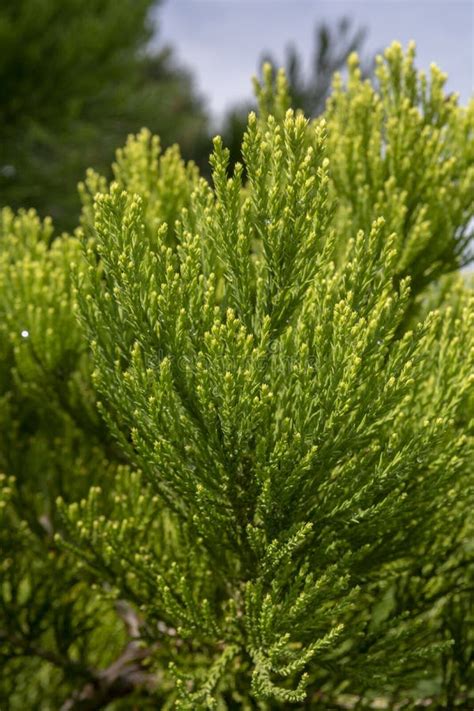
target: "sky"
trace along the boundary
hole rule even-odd
[[[351,18],[356,26],[367,27],[368,34],[364,48],[368,55],[382,49],[395,39],[405,45],[413,38],[417,45],[417,65],[427,70],[431,62],[435,62],[449,75],[447,89],[459,92],[463,104],[473,95],[474,63],[474,0],[334,0],[325,2],[317,0],[164,0],[156,15],[159,26],[156,42],[158,46],[167,43],[174,47],[177,60],[193,72],[198,90],[205,100],[216,126],[227,108],[251,97],[251,78],[257,71],[262,53],[267,50],[282,64],[286,46],[292,43],[299,49],[303,58],[309,59],[313,45],[314,27],[318,21],[336,22],[343,16]]]

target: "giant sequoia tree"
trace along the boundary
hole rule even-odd
[[[218,137],[213,144],[211,186],[172,149],[161,153],[159,141],[144,130],[117,153],[112,184],[91,171],[81,188],[84,214],[74,237],[58,237],[32,213],[2,212],[0,275],[2,490],[0,636],[2,709],[174,708],[211,709],[369,708],[374,698],[390,707],[416,708],[420,698],[450,709],[472,706],[474,636],[466,621],[472,612],[472,447],[474,316],[472,291],[457,271],[467,258],[474,199],[473,105],[463,109],[443,93],[444,75],[433,65],[429,78],[414,69],[414,50],[394,44],[378,62],[376,87],[362,80],[355,56],[350,59],[347,83],[337,77],[325,117],[312,121],[289,109],[285,78],[267,71],[258,91],[260,115],[250,114],[242,148],[243,160],[228,177],[228,152]]]

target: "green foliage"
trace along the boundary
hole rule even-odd
[[[160,134],[165,145],[179,141],[185,154],[198,153],[205,139],[206,118],[189,76],[176,66],[170,49],[153,52],[147,48],[152,29],[148,16],[154,0],[90,0],[86,3],[76,0],[5,0],[0,9],[0,200],[2,205],[35,207],[43,215],[51,215],[59,227],[72,229],[76,224],[80,207],[74,187],[90,165],[101,171],[107,170],[117,145],[123,142],[129,132],[139,130],[143,125]]]
[[[111,662],[119,651],[124,638],[112,605],[91,594],[87,581],[78,577],[73,561],[54,545],[53,538],[57,523],[56,498],[60,495],[69,501],[85,495],[96,475],[103,481],[109,476],[108,450],[114,450],[97,415],[94,396],[90,387],[90,370],[86,344],[77,326],[74,312],[70,264],[80,258],[79,243],[71,238],[54,238],[50,221],[41,222],[33,212],[15,215],[5,208],[0,214],[0,373],[0,471],[4,472],[0,486],[4,500],[0,515],[1,604],[0,609],[0,706],[6,709],[30,708],[57,709],[67,693],[90,678],[88,668]]]
[[[472,216],[473,112],[444,97],[441,74],[433,68],[430,83],[413,70],[413,52],[392,44],[378,64],[378,90],[362,80],[353,57],[346,86],[338,79],[325,116],[312,122],[288,108],[287,82],[267,69],[257,92],[261,111],[250,115],[242,146],[243,163],[229,171],[230,154],[219,137],[214,142],[211,186],[173,149],[161,153],[159,141],[144,130],[118,152],[111,183],[91,170],[81,188],[84,214],[74,237],[53,238],[50,224],[28,214],[1,213],[0,309],[2,329],[1,464],[3,470],[0,545],[5,553],[0,600],[0,649],[7,671],[0,685],[7,708],[110,708],[255,709],[372,707],[372,701],[413,709],[428,696],[443,708],[466,708],[472,703],[474,637],[466,620],[472,615],[474,300],[468,281],[455,273],[464,261]]]
[[[363,81],[356,56],[350,57],[347,89],[340,77],[336,75],[334,92],[328,104],[329,149],[335,157],[332,166],[335,193],[339,201],[343,226],[351,223],[353,234],[359,229],[368,230],[374,218],[381,215],[385,216],[387,233],[397,233],[399,256],[397,269],[399,276],[410,274],[412,290],[416,293],[447,270],[455,269],[463,264],[473,229],[470,219],[474,197],[474,169],[472,159],[474,103],[465,109],[459,109],[455,93],[445,98],[443,91],[446,77],[433,63],[429,81],[423,72],[418,73],[414,66],[415,47],[412,43],[404,56],[400,44],[396,43],[386,51],[386,62],[378,57],[376,73],[378,89],[374,89],[368,81]]]
[[[303,60],[295,46],[290,45],[287,49],[284,63],[276,61],[271,55],[267,54],[264,61],[274,66],[284,65],[293,107],[300,110],[308,117],[314,117],[323,113],[327,99],[331,91],[332,78],[335,73],[344,69],[348,59],[351,54],[362,50],[366,35],[366,30],[359,28],[354,30],[351,26],[351,21],[347,18],[341,18],[337,24],[333,27],[323,22],[314,28],[314,40],[312,54],[309,59],[309,71],[306,77],[303,68]],[[370,71],[370,62],[366,62],[366,72]]]
[[[276,61],[270,54],[265,53],[261,61],[263,86],[267,85],[272,66],[283,66],[282,75],[286,80],[289,105],[296,110],[301,110],[308,117],[315,117],[323,113],[327,99],[330,94],[332,81],[334,73],[345,68],[348,57],[353,53],[362,49],[365,37],[365,31],[362,27],[353,31],[350,20],[343,18],[333,27],[323,22],[315,26],[312,54],[309,59],[309,72],[303,70],[303,59],[297,49],[291,44],[287,49],[284,62]],[[222,134],[225,142],[230,151],[230,165],[241,160],[242,139],[247,127],[247,118],[250,111],[255,110],[255,104],[248,102],[236,106],[226,113],[223,123]],[[364,72],[369,75],[371,71],[370,62],[364,61]],[[265,105],[258,93],[256,96],[260,111]],[[272,93],[267,93],[267,98],[271,103]],[[254,86],[258,83],[254,78]]]

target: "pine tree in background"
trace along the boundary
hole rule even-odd
[[[0,406],[2,489],[0,636],[2,709],[182,708],[193,709],[371,708],[373,702],[416,709],[418,699],[449,709],[472,706],[474,638],[468,616],[472,616],[474,304],[468,281],[456,273],[467,258],[474,200],[473,104],[465,109],[443,93],[444,76],[433,66],[429,79],[414,70],[414,49],[393,44],[377,64],[378,90],[363,78],[353,55],[346,84],[338,76],[325,116],[312,122],[290,109],[286,77],[267,68],[257,90],[259,115],[250,114],[242,148],[243,161],[229,177],[229,153],[219,138],[214,141],[212,187],[172,148],[162,153],[158,139],[143,131],[118,152],[112,183],[91,170],[81,188],[84,214],[75,237],[53,239],[51,226],[31,213],[2,212],[0,274],[1,381]]]
[[[294,45],[287,47],[284,65],[292,108],[300,110],[309,118],[313,118],[323,113],[326,101],[330,93],[334,73],[345,68],[349,56],[354,52],[361,52],[365,41],[366,31],[362,28],[352,29],[349,18],[341,18],[339,22],[333,27],[323,22],[317,24],[314,30],[314,41],[312,54],[310,58],[308,72],[304,67],[304,60]],[[247,126],[247,118],[250,111],[255,110],[255,104],[247,102],[233,108],[225,115],[222,130],[223,138],[230,152],[230,165],[242,160],[241,153],[242,139]],[[261,65],[279,66],[283,64],[267,52],[263,56]],[[364,60],[364,74],[371,75],[371,61]]]
[[[90,0],[85,3],[78,0],[4,0],[0,9],[0,204],[15,207],[34,207],[43,215],[52,215],[58,228],[74,229],[80,209],[75,186],[90,165],[101,171],[107,171],[116,147],[124,141],[128,133],[139,130],[143,125],[160,134],[165,145],[179,141],[186,156],[199,155],[207,135],[207,121],[201,101],[195,92],[189,75],[176,66],[173,55],[169,48],[154,52],[148,45],[153,32],[148,12],[158,4],[153,0]]]
[[[350,55],[356,52],[361,52],[367,35],[365,28],[352,29],[349,18],[341,18],[337,24],[333,27],[324,22],[317,25],[314,30],[314,42],[312,55],[309,59],[309,70],[306,76],[302,58],[295,46],[291,45],[287,48],[285,60],[282,64],[270,54],[266,54],[263,61],[274,66],[284,66],[293,108],[302,110],[305,115],[310,118],[318,116],[324,111],[326,102],[331,90],[332,80],[335,73],[344,69]],[[364,60],[364,74],[370,73],[371,67],[371,61]]]

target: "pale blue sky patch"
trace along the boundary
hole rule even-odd
[[[463,104],[472,96],[474,69],[474,3],[469,0],[341,0],[321,2],[306,0],[166,0],[157,15],[160,26],[158,41],[168,43],[175,47],[178,60],[193,71],[199,92],[205,97],[213,118],[218,121],[228,107],[251,96],[251,76],[256,73],[262,53],[267,50],[279,60],[283,60],[285,47],[290,43],[296,45],[305,59],[309,58],[313,45],[314,26],[319,21],[337,22],[343,16],[351,17],[355,26],[366,26],[368,31],[365,47],[368,54],[383,48],[396,38],[405,46],[411,38],[417,42],[417,65],[427,70],[433,60],[449,75],[448,90],[459,92]]]

